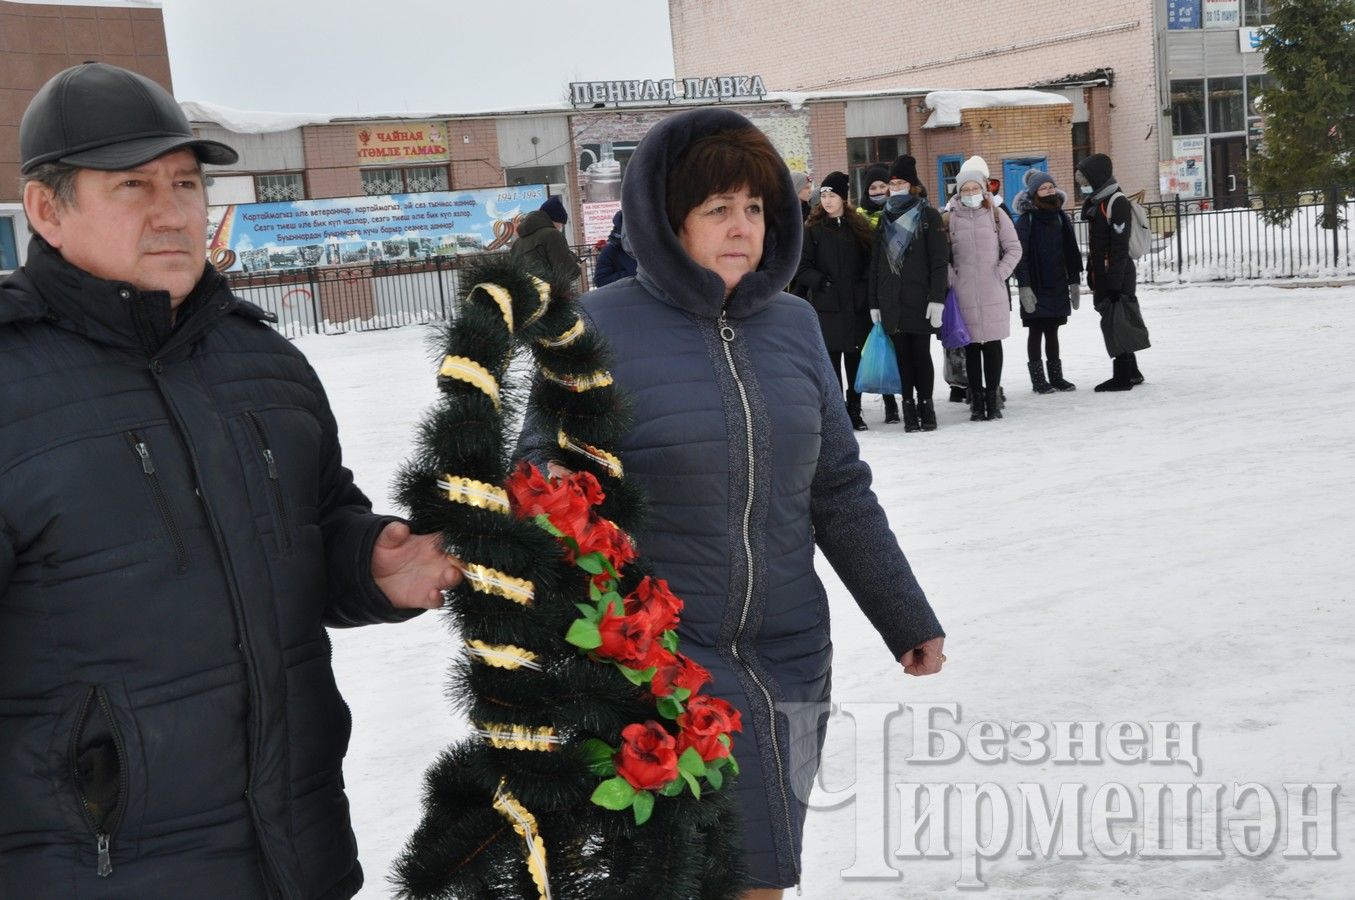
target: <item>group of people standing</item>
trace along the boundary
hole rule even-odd
[[[902,419],[906,433],[937,429],[931,337],[940,331],[949,291],[971,341],[947,357],[946,374],[953,400],[970,404],[971,422],[1003,418],[1003,341],[1010,336],[1012,303],[1008,279],[1017,280],[1021,323],[1028,329],[1027,356],[1033,392],[1046,394],[1077,389],[1064,377],[1058,331],[1079,306],[1084,261],[1066,205],[1069,197],[1046,171],[1029,171],[1009,213],[993,183],[986,162],[976,155],[964,162],[957,176],[955,193],[940,210],[931,204],[912,156],[903,155],[888,166],[876,164],[866,170],[860,207],[850,206],[848,175],[834,171],[820,182],[818,203],[807,216],[800,264],[791,289],[807,298],[817,312],[824,340],[844,389],[848,413],[855,430],[867,430],[855,384],[862,348],[874,322],[880,323],[894,346],[902,391]],[[1090,225],[1087,275],[1114,363],[1114,378],[1096,386],[1097,392],[1127,390],[1144,381],[1132,353],[1123,353],[1108,328],[1116,302],[1125,301],[1142,324],[1134,291],[1135,272],[1128,248],[1131,211],[1127,200],[1120,202],[1109,158],[1097,153],[1078,165],[1077,181],[1086,198],[1082,216]],[[892,395],[884,395],[885,424],[900,422],[900,407]]]

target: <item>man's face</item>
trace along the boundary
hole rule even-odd
[[[180,305],[203,275],[205,259],[207,220],[205,189],[198,162],[192,151],[181,149],[131,170],[115,172],[81,169],[75,180],[75,202],[69,206],[56,205],[52,220],[38,229],[68,262],[98,277],[109,280],[127,282],[142,290],[167,290],[174,307]]]

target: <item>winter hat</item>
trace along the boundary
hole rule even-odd
[[[797,192],[808,184],[812,184],[811,180],[805,172],[797,170],[792,170],[790,172],[793,188]]]
[[[1094,190],[1098,190],[1110,182],[1113,178],[1112,166],[1110,158],[1104,154],[1097,153],[1087,157],[1076,168],[1082,173]]]
[[[1055,184],[1055,181],[1049,173],[1036,169],[1028,169],[1024,176],[1023,181],[1025,189],[1031,197],[1035,196],[1039,188],[1044,184]]]
[[[866,169],[864,175],[864,185],[867,190],[871,184],[877,181],[884,183],[889,182],[889,168],[882,164],[874,164]]]
[[[982,183],[986,184],[991,175],[989,166],[981,155],[973,155],[961,167],[961,171],[973,169],[982,173]]]
[[[539,208],[541,211],[545,212],[553,223],[567,224],[569,216],[559,196],[550,196]]]
[[[986,170],[986,164],[982,169],[974,165],[975,160],[982,164],[983,160],[977,156],[965,162],[955,179],[955,186],[957,194],[963,188],[965,184],[972,181],[978,183],[985,192],[988,190],[988,174]]]
[[[912,185],[920,184],[916,167],[916,161],[914,157],[909,155],[902,155],[895,160],[890,170],[890,179],[900,178]]]
[[[821,181],[820,188],[821,193],[826,190],[830,190],[845,202],[848,198],[849,186],[849,179],[847,175],[839,171],[833,171]]]

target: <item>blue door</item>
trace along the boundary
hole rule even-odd
[[[1003,165],[1002,194],[1008,210],[1012,210],[1012,204],[1016,196],[1024,187],[1023,180],[1027,171],[1034,169],[1048,173],[1047,157],[1024,157],[1018,158],[1003,159]]]
[[[943,207],[955,191],[955,179],[959,172],[964,158],[957,154],[939,156],[937,162],[938,180],[937,178],[938,192],[933,202],[939,207]]]

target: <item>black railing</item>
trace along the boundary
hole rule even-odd
[[[1258,195],[1227,201],[1232,204],[1222,209],[1211,199],[1161,201],[1144,204],[1153,238],[1150,252],[1137,261],[1139,283],[1280,278],[1348,277],[1355,274],[1355,250],[1351,243],[1355,191],[1335,189],[1329,191],[1282,195]],[[1073,217],[1084,253],[1087,245],[1087,226],[1076,210]]]

